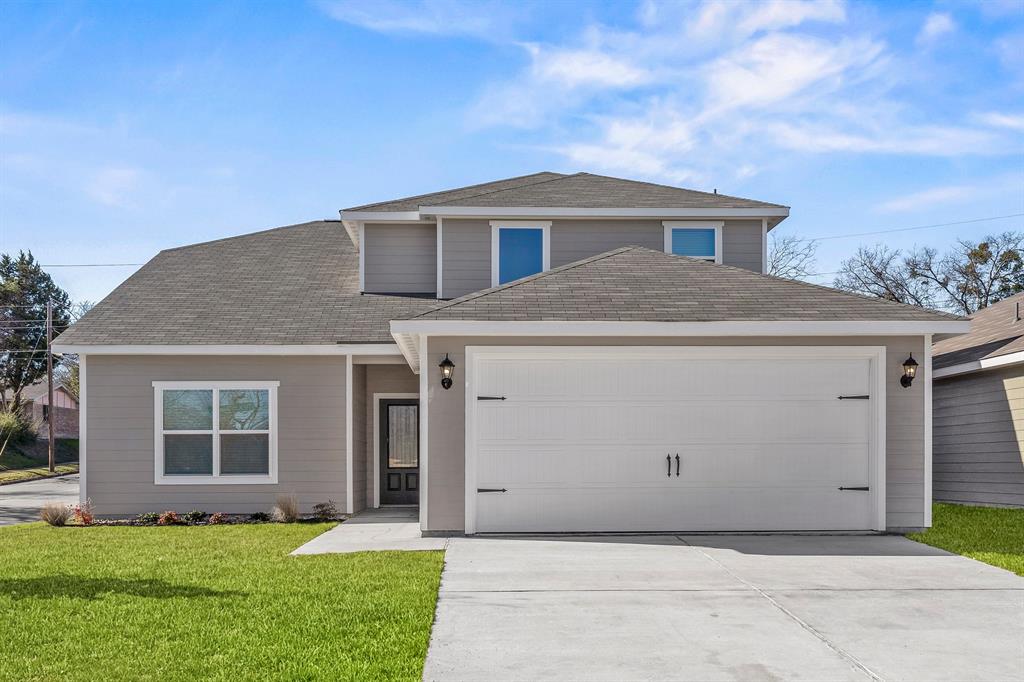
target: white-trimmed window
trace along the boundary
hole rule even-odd
[[[491,221],[492,237],[491,285],[496,286],[550,269],[550,233],[551,221]]]
[[[722,232],[724,221],[663,221],[664,231],[664,249],[666,253],[702,259],[717,263],[722,263]]]
[[[277,389],[280,382],[153,382],[155,430],[155,484],[264,484],[277,482]]]

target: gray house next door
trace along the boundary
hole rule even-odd
[[[385,505],[418,505],[419,495],[419,426],[418,399],[381,399],[380,404],[380,468],[380,504]]]

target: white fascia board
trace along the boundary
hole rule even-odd
[[[963,363],[942,368],[934,371],[932,375],[934,379],[937,379],[1018,364],[1024,363],[1024,350],[1004,355]]]
[[[933,322],[899,321],[824,321],[729,321],[707,322],[634,322],[612,321],[607,322],[511,321],[399,320],[390,322],[392,335],[413,334],[476,336],[842,336],[847,335],[874,336],[921,335],[936,333],[964,333],[969,331],[969,321],[937,321]]]
[[[555,207],[482,207],[460,206],[421,206],[420,214],[447,217],[529,218],[536,217],[567,217],[578,218],[621,217],[632,218],[645,217],[668,218],[746,218],[789,217],[789,207],[739,208],[577,208]]]
[[[417,335],[411,334],[397,334],[393,333],[397,345],[406,361],[414,374],[419,374],[420,370],[420,355]]]
[[[318,344],[296,345],[108,345],[54,344],[54,351],[60,353],[99,355],[299,355],[400,355],[400,350],[398,345],[387,343],[379,344]]]
[[[360,225],[357,221],[347,220],[342,220],[342,224],[354,246],[358,249],[360,246],[360,241],[359,237],[360,231]]]
[[[342,210],[341,215],[342,221],[377,222],[421,222],[423,219],[419,211],[348,211]]]

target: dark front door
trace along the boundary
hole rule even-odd
[[[382,399],[380,403],[380,444],[381,462],[380,501],[382,505],[395,504],[418,504],[419,479],[418,475],[419,455],[419,430],[418,399]]]

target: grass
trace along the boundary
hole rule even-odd
[[[979,507],[937,503],[933,507],[933,526],[924,532],[907,535],[911,539],[1012,571],[1024,577],[1024,509]]]
[[[51,474],[48,469],[47,444],[43,441],[37,441],[30,444],[8,445],[0,459],[0,485],[78,472],[78,439],[58,439],[55,455],[56,464],[55,473]]]
[[[133,679],[137,680],[376,679],[420,679],[426,653],[443,562],[442,552],[388,552],[290,557],[287,553],[334,524],[281,524],[162,528],[128,527],[53,528],[39,523],[0,528],[3,559],[0,563],[0,679],[35,680]]]

